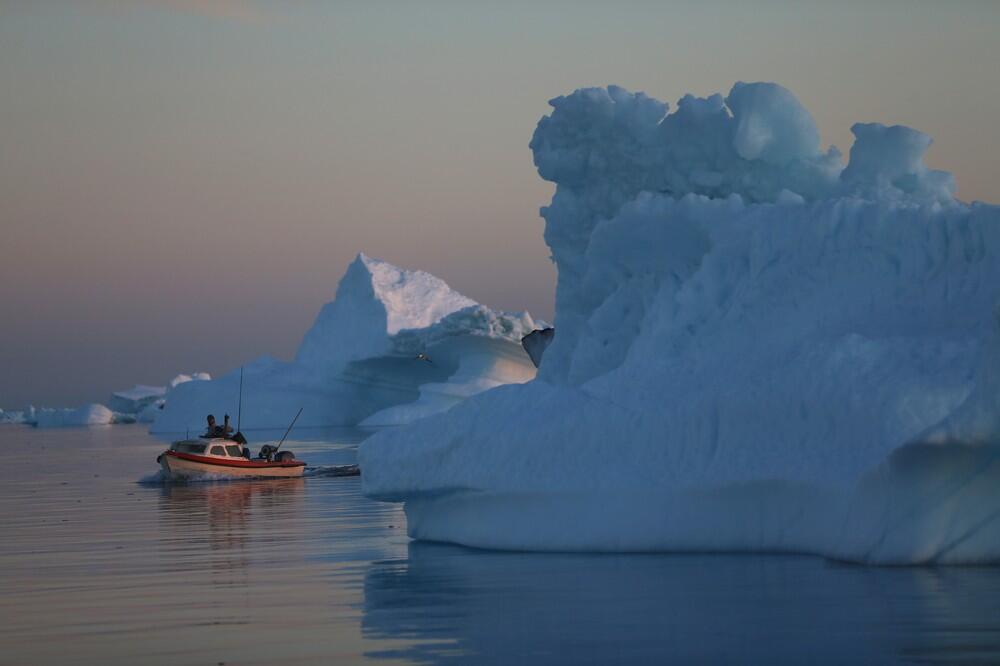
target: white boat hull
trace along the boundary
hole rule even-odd
[[[190,459],[196,456],[181,456],[169,451],[161,455],[159,459],[163,471],[171,477],[179,479],[198,478],[287,478],[302,477],[306,465],[300,461],[291,464],[271,463],[247,461],[241,464],[231,463],[227,461],[215,462]]]

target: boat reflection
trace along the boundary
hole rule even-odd
[[[237,583],[233,576],[247,569],[254,557],[268,557],[275,541],[290,537],[288,530],[298,524],[305,481],[301,478],[289,479],[208,483],[168,484],[163,487],[159,508],[161,538],[171,542],[167,550],[175,556],[163,566],[168,571],[189,571],[193,568],[205,568],[217,574],[212,580],[221,584]]]

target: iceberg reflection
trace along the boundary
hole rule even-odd
[[[536,663],[709,662],[882,663],[900,661],[934,661],[947,654],[961,654],[978,662],[1000,659],[1000,575],[993,569],[869,568],[836,564],[820,558],[788,556],[531,554],[476,551],[454,546],[414,542],[409,547],[408,558],[374,562],[365,574],[362,631],[365,639],[393,641],[393,648],[367,653],[370,658],[403,659],[418,663]]]

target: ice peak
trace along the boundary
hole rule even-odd
[[[449,314],[477,303],[450,288],[443,280],[423,271],[403,269],[360,252],[347,270],[338,287],[335,300],[325,305],[318,316],[314,325],[307,333],[297,355],[299,361],[326,363],[360,359],[384,353],[390,348],[389,337],[405,329],[424,329],[436,323]]]
[[[923,157],[933,141],[927,134],[903,125],[886,126],[880,123],[857,123],[850,128],[856,139],[850,151],[850,162],[839,177],[847,189],[875,196],[912,196],[933,201],[947,201],[952,199],[955,189],[954,177],[948,172],[931,170],[924,164]]]
[[[736,82],[725,101],[733,115],[734,127],[732,143],[738,155],[747,160],[760,160],[769,164],[784,165],[796,159],[809,160],[819,156],[820,137],[812,116],[788,89],[773,83],[752,83]]]
[[[435,323],[448,314],[466,307],[477,305],[475,301],[457,292],[441,279],[425,271],[402,269],[387,262],[370,257],[360,252],[354,264],[361,264],[369,277],[372,296],[382,305],[386,313],[386,333],[393,335],[404,329],[423,328]],[[342,294],[338,288],[338,299]],[[353,264],[349,271],[355,268]]]

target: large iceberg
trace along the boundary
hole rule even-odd
[[[930,137],[907,127],[859,123],[846,167],[836,149],[821,150],[814,120],[789,91],[771,83],[736,84],[727,97],[683,97],[670,115],[663,102],[616,87],[580,90],[551,101],[553,112],[539,122],[531,144],[539,174],[557,185],[551,205],[542,209],[547,243],[558,268],[555,335],[534,382],[490,390],[447,412],[404,429],[379,433],[361,445],[364,491],[375,498],[404,502],[411,537],[501,549],[624,551],[788,551],[877,563],[966,563],[1000,560],[1000,207],[955,200],[953,178],[922,163]]]
[[[404,270],[360,253],[347,270],[338,287],[335,300],[325,305],[303,340],[294,360],[286,363],[266,356],[243,367],[242,429],[285,428],[301,407],[303,411],[298,426],[396,425],[446,410],[472,395],[503,384],[529,381],[537,372],[519,341],[536,326],[528,313],[499,313],[455,292],[441,279],[422,271]],[[239,369],[217,380],[184,383],[173,389],[152,428],[153,432],[174,432],[204,428],[206,414],[239,416],[240,373]]]

